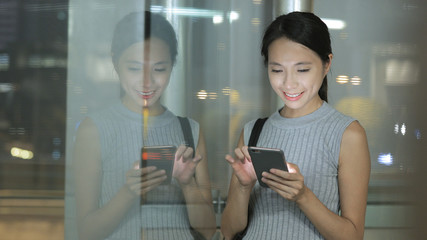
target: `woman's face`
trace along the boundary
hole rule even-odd
[[[286,117],[298,117],[306,115],[313,112],[321,106],[323,102],[318,94],[319,89],[320,89],[323,79],[329,70],[332,57],[332,54],[328,55],[330,59],[328,63],[323,64],[320,58],[315,52],[301,44],[292,41],[286,38],[281,38],[272,42],[268,49],[268,73],[270,82],[273,89],[286,105],[281,114]]]
[[[140,113],[142,112],[142,107],[148,107],[151,114],[155,115],[164,112],[159,100],[169,82],[172,69],[172,63],[168,45],[162,40],[154,37],[132,45],[123,52],[118,61],[116,68],[122,87],[125,91],[125,95],[122,99],[123,104],[131,110]]]

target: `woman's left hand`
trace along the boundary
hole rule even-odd
[[[185,185],[189,184],[191,180],[194,176],[197,165],[202,159],[203,158],[199,155],[197,153],[193,159],[192,155],[193,157],[193,149],[184,145],[181,145],[177,150],[175,156],[175,161],[173,169],[173,177],[178,180],[178,181],[181,185]]]
[[[306,190],[306,187],[304,183],[304,178],[299,169],[297,165],[291,163],[287,163],[287,165],[289,172],[284,171],[276,169],[271,169],[270,172],[263,172],[262,177],[263,175],[262,181],[267,184],[270,188],[286,199],[297,202],[302,198]]]

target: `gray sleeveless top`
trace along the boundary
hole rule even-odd
[[[304,178],[305,183],[328,209],[338,214],[340,207],[338,188],[338,164],[341,140],[344,132],[348,125],[355,120],[340,113],[325,102],[320,108],[311,114],[297,118],[284,118],[277,112],[273,113],[265,123],[256,146],[282,149],[288,162],[298,165]],[[244,239],[305,239],[323,239],[319,232],[294,202],[286,200],[269,188],[263,188],[257,182],[250,196],[248,229]],[[251,131],[256,120],[247,123],[244,128],[244,141],[247,146]]]
[[[141,149],[143,145],[143,115],[128,110],[120,101],[105,110],[95,113],[89,116],[97,126],[100,138],[102,165],[102,187],[99,202],[100,208],[108,203],[125,183],[126,179],[126,173],[140,157]],[[118,227],[107,239],[124,239],[128,240],[135,239],[192,239],[189,222],[183,195],[175,180],[171,185],[162,185],[151,191],[146,198],[145,204],[141,206],[137,203],[128,213]],[[171,111],[167,110],[159,116],[148,117],[148,136],[144,143],[147,146],[170,145],[178,146],[184,143],[184,138],[179,120]],[[199,132],[199,124],[190,118],[190,124],[194,141],[197,147]]]

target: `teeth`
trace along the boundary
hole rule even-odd
[[[137,91],[139,94],[145,96],[150,95],[154,93],[154,91],[147,92]]]
[[[284,93],[289,97],[296,97],[300,95],[302,93],[292,94]]]

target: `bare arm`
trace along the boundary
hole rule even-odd
[[[301,209],[314,225],[319,232],[327,239],[363,239],[368,185],[370,173],[370,160],[368,147],[365,132],[358,122],[353,122],[347,128],[344,133],[342,140],[339,160],[338,179],[341,208],[341,217],[331,211],[317,198],[313,192],[304,185],[303,178],[297,166],[293,164],[289,164],[290,169],[289,173],[277,170],[272,170],[272,174],[266,173],[262,175],[268,179],[263,180],[274,190],[287,199],[295,201]]]
[[[180,183],[186,202],[190,225],[207,239],[210,239],[216,231],[216,223],[212,200],[210,180],[208,170],[208,164],[206,150],[204,138],[202,132],[200,132],[199,140],[196,151],[194,160],[199,161],[196,159],[201,158],[196,166],[195,173],[195,177],[191,177],[189,181],[184,183]],[[183,154],[185,158],[192,158],[193,149],[189,148]]]
[[[229,155],[225,156],[227,160],[233,168],[233,173],[231,179],[228,196],[227,203],[222,215],[221,228],[222,233],[226,239],[231,239],[238,233],[242,231],[246,228],[248,221],[248,210],[250,194],[256,181],[256,176],[246,147],[244,147],[243,134],[243,130],[239,140],[238,147],[235,151],[236,159],[235,159]]]
[[[75,181],[77,216],[80,240],[88,239],[92,240],[99,239],[103,239],[108,236],[115,230],[129,210],[134,204],[138,204],[139,192],[148,191],[161,183],[164,176],[160,171],[153,172],[153,169],[137,169],[128,171],[128,177],[127,182],[109,202],[100,209],[98,203],[100,195],[102,170],[101,165],[101,155],[98,130],[94,124],[90,119],[85,119],[80,126],[77,135],[73,160]],[[148,187],[142,188],[141,175],[150,176]]]

